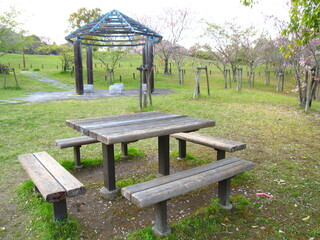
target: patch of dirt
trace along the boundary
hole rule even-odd
[[[124,238],[125,234],[142,228],[146,226],[152,225],[154,213],[152,206],[141,209],[132,204],[121,195],[113,200],[106,200],[101,197],[99,191],[103,183],[103,174],[102,167],[98,167],[93,169],[80,169],[74,174],[83,184],[87,186],[87,193],[84,195],[68,199],[68,206],[69,214],[80,222],[84,230],[82,235],[83,239],[111,239],[116,236]],[[168,201],[168,217],[169,223],[173,221],[177,221],[195,212],[195,210],[203,207],[209,204],[212,197],[217,197],[216,193],[217,189],[212,187],[205,188],[200,191],[195,191],[189,194],[174,198]],[[145,176],[156,173],[157,163],[157,155],[153,155],[142,159],[128,160],[124,160],[116,164],[116,179],[126,178],[134,175]],[[172,173],[186,169],[186,164],[183,164],[183,161],[173,161],[170,171]]]

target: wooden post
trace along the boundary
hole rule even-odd
[[[144,83],[146,83],[148,82],[147,77],[149,78],[151,93],[154,92],[154,64],[153,66],[154,58],[154,52],[153,41],[151,40],[147,40],[143,48],[143,62],[144,68],[147,68],[148,72],[148,73],[144,79]]]
[[[208,74],[207,65],[205,68],[206,76],[207,84],[207,88],[208,96],[210,96],[210,90],[209,81]]]
[[[17,88],[19,86],[18,81],[16,75],[15,69],[13,67],[12,69],[13,71],[16,84]]]
[[[86,60],[87,66],[87,83],[89,84],[93,84],[93,67],[92,54],[92,50],[91,46],[87,46],[86,53],[86,58],[87,62]]]
[[[142,66],[141,66],[138,68],[136,69],[139,70],[140,74],[139,89],[139,106],[141,112],[142,110],[142,88],[143,78],[142,73],[143,75],[142,70]]]
[[[83,83],[82,59],[81,48],[81,42],[78,40],[77,39],[74,43],[74,49],[75,67],[75,73],[76,89],[76,93],[80,95],[84,94]]]
[[[4,79],[4,88],[6,88],[6,71],[4,68],[2,71]]]

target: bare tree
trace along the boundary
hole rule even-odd
[[[164,61],[165,66],[164,69],[164,74],[170,74],[168,64],[169,66],[169,60],[178,45],[179,41],[183,40],[183,35],[185,31],[189,28],[189,24],[191,19],[190,17],[191,15],[190,10],[186,9],[176,9],[170,8],[165,10],[165,14],[160,17],[158,22],[163,22],[159,29],[160,33],[163,34],[164,38],[160,43],[156,45],[156,52]]]
[[[256,67],[264,62],[263,53],[265,52],[265,48],[267,47],[265,40],[265,36],[262,34],[259,36],[255,37],[255,32],[253,28],[249,28],[248,30],[248,34],[244,36],[244,40],[242,44],[244,56],[244,61],[249,67],[250,68],[248,80],[248,87],[252,87],[253,83],[254,71]]]
[[[184,77],[183,69],[182,69],[184,65],[186,58],[189,54],[188,50],[185,48],[181,46],[177,46],[175,50],[172,57],[173,61],[175,62],[178,69],[178,84],[181,85],[184,81]]]
[[[209,52],[209,56],[212,64],[218,68],[220,70],[224,77],[224,87],[227,88],[227,81],[228,73],[227,68],[228,64],[228,60],[225,55],[218,51],[216,51],[211,47],[209,45],[205,45],[204,48]]]
[[[94,52],[94,57],[98,59],[105,67],[107,71],[107,79],[109,76],[109,79],[110,85],[113,81],[114,77],[114,70],[116,69],[118,61],[122,59],[127,53],[127,52],[124,48],[119,47],[115,48],[107,48],[107,50],[105,51]]]
[[[217,25],[213,23],[207,23],[207,27],[205,31],[205,35],[210,38],[210,43],[207,45],[211,47],[211,53],[215,53],[215,58],[218,61],[222,59],[227,61],[230,65],[232,70],[233,81],[236,81],[237,70],[240,66],[242,62],[243,58],[243,51],[242,44],[244,36],[248,35],[247,30],[242,29],[236,24],[227,22],[222,26]]]

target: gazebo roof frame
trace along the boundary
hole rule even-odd
[[[147,39],[151,39],[154,43],[158,43],[162,40],[162,36],[149,28],[122,13],[117,10],[113,10],[108,13],[100,17],[75,31],[67,36],[65,39],[73,44],[77,39],[84,45],[96,46],[101,47],[122,47],[139,46],[144,45]]]

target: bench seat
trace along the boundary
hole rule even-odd
[[[229,201],[230,199],[230,179],[238,174],[246,171],[252,169],[254,164],[251,162],[239,159],[235,157],[230,157],[225,159],[221,160],[197,167],[165,176],[160,177],[152,180],[123,188],[121,192],[124,197],[141,208],[155,204],[155,210],[156,218],[155,225],[153,229],[156,234],[165,235],[169,233],[170,231],[167,225],[167,218],[166,201],[172,198],[206,186],[218,182],[219,184],[218,195],[221,205],[229,210],[232,206]]]
[[[57,146],[62,149],[65,148],[73,147],[74,149],[74,158],[75,166],[78,168],[82,168],[81,160],[80,149],[82,145],[86,145],[95,143],[99,142],[99,141],[95,139],[88,136],[79,136],[81,137],[76,137],[64,139],[60,139],[55,141]],[[123,158],[128,156],[128,143],[121,143],[121,148]]]
[[[57,220],[62,220],[66,219],[67,215],[67,211],[66,200],[67,197],[74,197],[85,193],[86,189],[84,185],[79,181],[70,173],[65,169],[54,159],[46,152],[37,152],[39,153],[26,154],[19,156],[19,160],[25,170],[33,182],[37,191],[41,193],[41,194],[47,202],[53,203],[54,219]]]
[[[93,138],[86,136],[82,136],[78,137],[64,139],[56,140],[56,145],[60,148],[62,149],[65,148],[80,146],[90,144],[99,142],[99,141]]]
[[[186,156],[186,141],[206,146],[215,149],[217,152],[217,160],[225,158],[225,152],[233,152],[241,150],[246,148],[246,144],[241,142],[238,142],[221,138],[217,137],[209,136],[202,134],[200,134],[195,132],[192,132],[188,133],[180,133],[172,134],[171,136],[179,140],[179,158],[183,160]]]

